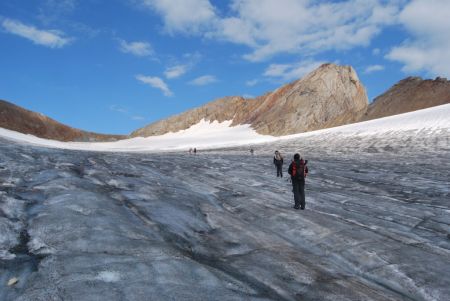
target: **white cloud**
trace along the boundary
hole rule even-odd
[[[215,38],[222,39],[230,41],[234,43],[246,45],[254,48],[258,48],[259,46],[257,41],[258,29],[254,27],[252,23],[249,22],[244,19],[237,17],[229,17],[221,20],[217,20],[216,24],[217,28],[210,32],[206,33],[206,36],[210,38]]]
[[[385,69],[385,67],[381,65],[371,65],[367,67],[364,71],[364,73],[369,74],[374,72],[381,71]]]
[[[141,121],[146,119],[142,116],[136,115],[134,116],[132,116],[131,119],[137,121]]]
[[[235,0],[233,7],[244,24],[244,31],[249,33],[247,45],[254,49],[244,57],[252,61],[260,61],[279,53],[317,53],[332,49],[350,49],[357,46],[367,46],[370,42],[381,30],[384,25],[394,23],[398,8],[392,4],[383,4],[383,0],[354,0],[338,2],[324,1],[266,0]],[[243,41],[239,35],[237,41],[234,35],[227,35],[226,31],[222,31],[224,38],[234,42]]]
[[[149,56],[153,54],[153,50],[151,44],[147,42],[139,41],[131,42],[127,42],[123,40],[119,40],[120,46],[120,50],[125,53],[129,53],[132,54],[136,56]]]
[[[213,5],[207,0],[142,0],[142,3],[146,6],[151,8],[161,15],[164,21],[165,28],[169,33],[182,32],[191,34],[195,34],[208,27],[210,24],[216,17],[215,11]]]
[[[359,46],[367,46],[376,35],[386,26],[395,23],[398,15],[400,5],[405,0],[356,0],[338,1],[324,0],[320,1],[306,0],[231,0],[230,11],[223,17],[218,13],[216,8],[207,0],[142,0],[148,6],[152,8],[162,16],[166,29],[173,34],[179,32],[199,35],[214,39],[219,39],[247,46],[253,50],[244,56],[249,61],[260,61],[280,53],[315,53],[322,52],[332,49],[349,49]]]
[[[155,88],[159,89],[163,92],[165,96],[172,96],[173,92],[169,89],[168,85],[162,79],[158,77],[154,77],[141,75],[137,75],[136,78],[138,80]]]
[[[374,48],[372,51],[372,54],[376,56],[380,54],[381,52],[382,51],[378,48]]]
[[[14,34],[30,40],[36,44],[46,46],[52,48],[61,48],[70,43],[72,39],[65,36],[64,32],[57,30],[44,30],[38,29],[34,26],[26,25],[19,21],[6,18],[1,23],[3,29],[12,34]]]
[[[317,68],[325,62],[308,60],[307,61],[303,61],[295,63],[289,64],[271,64],[265,71],[263,75],[267,77],[277,78],[286,81],[288,81],[301,78],[305,75]]]
[[[450,77],[450,57],[449,53],[450,45],[450,19],[447,14],[450,10],[450,1],[446,0],[413,0],[407,5],[400,14],[399,20],[414,38],[403,43],[403,44],[393,48],[386,56],[388,59],[404,63],[403,72],[409,72],[425,71],[431,74]]]
[[[259,80],[257,79],[252,79],[254,80],[250,80],[246,81],[246,85],[252,87],[250,86],[254,86],[259,83]]]
[[[199,86],[207,85],[218,81],[216,77],[212,75],[206,75],[198,77],[197,78],[189,82],[189,84]]]
[[[166,77],[166,78],[171,79],[180,77],[188,71],[189,67],[188,65],[175,65],[177,66],[173,66],[166,69],[164,73]]]
[[[280,77],[284,75],[289,68],[292,68],[292,66],[287,64],[271,64],[266,70],[265,69],[264,76],[275,77]]]
[[[174,60],[173,64],[169,67],[167,67],[164,73],[166,78],[168,79],[172,79],[177,78],[185,74],[190,70],[200,61],[202,56],[199,52],[196,52],[192,53],[184,53],[181,60]],[[182,63],[179,62],[182,61]]]

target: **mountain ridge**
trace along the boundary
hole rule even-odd
[[[220,98],[201,106],[156,122],[131,133],[130,137],[160,135],[170,132],[174,132],[188,128],[202,119],[222,122],[226,120],[233,120],[232,125],[245,124],[250,124],[255,131],[260,134],[279,136],[326,128],[354,122],[360,119],[365,112],[368,105],[368,100],[366,92],[355,71],[351,66],[340,66],[328,63],[321,66],[304,77],[256,98],[245,99],[239,96],[235,96]]]
[[[413,77],[411,76],[399,81],[385,92],[374,99],[374,100],[369,106],[361,121],[365,121],[413,111],[450,103],[450,81],[445,78],[439,77],[435,79],[423,79],[420,77]]]
[[[333,127],[346,124],[385,117],[450,103],[450,81],[444,78],[426,79],[411,76],[399,81],[369,104],[364,86],[359,80],[355,70],[350,66],[340,66],[328,63],[321,66],[302,78],[289,83],[255,98],[246,98],[239,96],[230,96],[217,99],[203,105],[152,123],[127,135],[117,135],[99,134],[70,127],[41,114],[20,107],[4,100],[0,100],[0,127],[7,129],[48,139],[63,141],[114,141],[128,138],[156,136],[187,129],[203,120],[223,122],[232,120],[231,126],[242,125],[250,125],[258,134],[280,136]]]
[[[9,102],[0,99],[0,127],[26,134],[30,134],[38,137],[62,141],[114,141],[126,138],[126,135],[114,135],[102,134],[80,130],[70,127],[42,114],[25,109]]]

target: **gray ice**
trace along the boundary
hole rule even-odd
[[[404,300],[447,300],[450,295],[450,147],[448,130],[435,133],[394,133],[381,135],[345,137],[328,134],[253,146],[256,156],[250,156],[247,146],[204,151],[194,156],[186,152],[137,154],[70,151],[42,148],[0,139],[0,300]],[[292,193],[286,170],[291,156],[298,151],[309,160],[310,173],[306,183],[307,207],[305,211],[294,210]],[[285,155],[285,178],[277,178],[271,155],[276,148]],[[7,286],[8,280],[14,277],[20,279],[15,285]]]

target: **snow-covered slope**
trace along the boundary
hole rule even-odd
[[[412,131],[430,134],[450,129],[450,104],[369,121],[322,130],[280,137],[276,137],[258,134],[248,125],[241,125],[230,127],[232,120],[219,123],[215,121],[211,123],[204,120],[188,129],[163,135],[144,138],[140,137],[112,142],[62,142],[44,139],[0,128],[0,137],[16,140],[42,146],[79,150],[106,151],[147,151],[170,150],[184,150],[194,147],[204,149],[208,149],[286,140],[325,135],[334,137],[362,135],[367,136],[380,134],[390,136]]]
[[[337,133],[347,135],[368,135],[392,133],[416,130],[434,132],[444,129],[450,129],[450,104],[439,106],[431,108],[416,111],[377,119],[368,121],[351,124],[333,128],[287,136],[282,137],[282,139],[286,139],[300,137],[323,134]]]
[[[266,142],[274,138],[270,136],[259,135],[247,125],[242,125],[230,127],[231,121],[226,121],[221,123],[202,121],[186,130],[184,130],[174,133],[169,133],[159,136],[154,136],[146,138],[140,137],[122,140],[114,142],[104,142],[100,143],[92,142],[63,142],[44,139],[29,135],[26,135],[0,128],[0,137],[2,137],[37,145],[58,148],[81,150],[106,151],[146,151],[187,149],[192,147],[201,148],[205,148],[229,146],[233,146],[250,143]]]

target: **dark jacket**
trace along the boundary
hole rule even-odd
[[[305,179],[309,171],[305,161],[302,159],[301,159],[299,160],[292,161],[290,165],[289,164],[288,172],[291,176],[292,181],[293,180],[297,179],[298,180],[304,180],[304,178],[295,178],[292,176],[293,164],[296,164],[298,169],[300,166],[304,166],[304,171]]]
[[[275,156],[274,155],[273,162],[275,165],[283,165],[283,158],[280,159],[282,160],[277,160]]]

